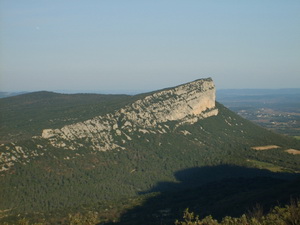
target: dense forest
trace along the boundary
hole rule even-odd
[[[300,167],[300,156],[287,153],[286,149],[300,149],[300,141],[268,131],[238,116],[217,102],[218,116],[207,118],[196,123],[178,126],[173,122],[166,122],[172,132],[161,134],[145,133],[142,138],[137,134],[132,134],[133,141],[124,143],[125,151],[92,152],[83,147],[70,152],[56,148],[41,139],[31,140],[19,139],[17,144],[28,147],[38,144],[45,146],[48,150],[25,165],[17,163],[12,171],[1,173],[0,199],[1,221],[13,224],[23,218],[31,223],[38,222],[53,224],[68,224],[71,218],[96,218],[97,223],[117,222],[121,224],[173,224],[187,207],[202,217],[210,215],[219,220],[226,216],[239,217],[257,204],[269,209],[279,204],[287,204],[291,197],[299,199],[300,193],[299,175]],[[111,110],[127,101],[131,101],[133,97],[122,96],[115,101],[110,99]],[[262,151],[253,150],[252,146],[275,145],[279,148]]]

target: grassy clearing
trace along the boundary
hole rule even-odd
[[[295,149],[288,149],[284,151],[287,152],[290,154],[296,155],[300,155],[300,151]]]
[[[250,162],[256,167],[260,169],[265,169],[269,170],[273,172],[295,172],[293,171],[286,171],[288,170],[282,167],[278,166],[277,166],[271,163],[263,162],[255,160],[248,160],[246,161]]]
[[[265,146],[258,146],[252,147],[252,149],[257,150],[267,150],[280,148],[280,146],[274,145],[267,145]]]

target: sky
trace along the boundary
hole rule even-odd
[[[174,86],[201,78],[212,77],[218,89],[263,88],[300,88],[300,0],[294,0],[147,0],[13,0],[0,0],[0,91],[37,91],[41,90],[60,91],[118,93],[150,91]]]

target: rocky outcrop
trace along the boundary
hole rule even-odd
[[[68,150],[75,150],[81,148],[93,151],[106,151],[115,149],[124,150],[127,142],[134,141],[134,137],[142,137],[148,134],[162,134],[171,132],[179,126],[187,123],[192,124],[203,118],[217,115],[218,111],[215,107],[215,87],[211,78],[198,80],[172,88],[155,92],[122,108],[115,112],[100,116],[78,123],[65,126],[60,129],[47,129],[43,130],[41,137],[33,137],[29,148],[25,146],[19,146],[15,143],[5,144],[0,145],[0,172],[8,170],[17,162],[25,164],[34,158],[44,155],[47,151],[49,145],[58,148]],[[168,122],[173,120],[172,127]],[[186,132],[182,135],[189,135]]]
[[[215,107],[215,87],[211,78],[198,80],[173,88],[156,92],[148,96],[122,108],[114,113],[112,113],[102,116],[96,117],[90,120],[66,126],[60,129],[47,129],[42,132],[42,137],[50,140],[53,146],[60,147],[65,147],[71,149],[76,149],[82,145],[82,141],[85,143],[90,143],[90,147],[94,150],[104,151],[119,148],[123,148],[120,143],[115,141],[115,136],[122,136],[122,143],[131,140],[130,133],[137,132],[165,133],[169,128],[164,123],[171,121],[175,121],[180,125],[186,123],[194,123],[201,119],[211,116],[217,115],[218,111]]]

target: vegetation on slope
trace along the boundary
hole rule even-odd
[[[124,212],[124,205],[119,205],[120,199],[136,198],[140,195],[153,192],[170,193],[192,189],[198,193],[200,199],[204,197],[200,192],[209,197],[201,200],[195,207],[206,202],[212,205],[211,212],[217,212],[213,197],[214,193],[221,193],[218,201],[223,201],[226,206],[230,201],[225,200],[229,193],[215,189],[212,195],[199,188],[212,182],[220,182],[219,185],[224,185],[223,180],[232,178],[237,179],[241,177],[249,178],[264,177],[272,177],[277,181],[271,185],[275,191],[281,185],[287,185],[284,201],[288,200],[291,194],[300,195],[286,182],[297,177],[291,173],[272,173],[265,170],[252,170],[247,168],[256,167],[259,161],[281,167],[287,172],[299,171],[299,156],[286,153],[283,149],[290,148],[300,148],[297,140],[281,136],[265,130],[237,116],[229,110],[218,104],[220,112],[218,116],[208,118],[191,125],[183,125],[175,129],[174,121],[167,123],[173,131],[165,134],[144,134],[142,138],[137,134],[132,136],[133,140],[124,144],[125,151],[90,152],[85,148],[69,151],[62,149],[57,149],[42,143],[47,150],[44,155],[36,158],[26,165],[18,164],[11,173],[7,173],[0,177],[1,185],[0,196],[1,200],[0,207],[7,219],[17,214],[28,215],[50,215],[55,218],[61,218],[69,212],[76,212],[85,209],[102,209],[110,205],[120,209],[117,215],[121,216],[121,221],[125,221],[137,213]],[[255,195],[269,186],[260,180],[260,188],[252,190],[246,199],[239,195],[234,197],[236,201],[242,199],[246,202],[245,206],[240,208],[245,210],[250,205],[251,193]],[[158,200],[178,207],[173,210],[171,219],[175,219],[174,215],[190,205],[182,204],[190,201],[181,199],[177,196],[179,203]],[[159,211],[167,206],[158,204],[158,208],[153,207],[152,203],[156,205],[154,198],[150,198],[151,203],[149,208],[145,201],[139,211],[148,213],[150,208]],[[255,151],[251,149],[252,146],[277,144],[279,149],[264,151]],[[30,148],[31,141],[22,141],[17,144]],[[238,187],[230,187],[230,191],[245,190]],[[277,200],[281,198],[278,192],[272,197]],[[267,201],[266,197],[262,197],[262,202]],[[241,182],[232,180],[231,184]],[[133,224],[131,218],[127,224]],[[157,198],[164,198],[164,193]],[[240,167],[232,167],[227,165],[236,165]],[[225,168],[219,167],[225,164]]]
[[[246,216],[245,214],[238,218],[233,218],[229,216],[225,217],[219,222],[211,216],[208,216],[202,219],[198,216],[186,209],[184,213],[183,220],[180,221],[176,220],[175,225],[271,225],[269,224],[278,225],[295,225],[300,224],[300,200],[292,200],[290,204],[285,206],[286,207],[281,207],[277,206],[268,213],[264,215],[263,209],[259,205],[251,211]]]
[[[261,205],[257,204],[250,210],[238,217],[226,216],[218,220],[210,215],[206,216],[201,219],[201,216],[197,215],[188,208],[184,210],[182,218],[171,221],[157,220],[150,220],[147,217],[144,221],[140,221],[140,217],[136,217],[134,222],[127,224],[161,224],[165,225],[169,224],[182,225],[271,225],[296,225],[300,224],[300,201],[298,200],[291,199],[289,204],[283,206],[277,205],[266,212]],[[68,225],[90,225],[103,224],[110,225],[114,224],[117,225],[126,224],[113,219],[113,222],[108,222],[102,219],[100,213],[93,211],[83,212],[70,214],[61,221],[56,223]],[[15,224],[18,225],[40,225],[51,224],[51,219],[46,220],[45,218],[39,220],[39,222],[35,222],[31,219],[24,217],[22,217],[15,222],[2,222],[3,225]],[[162,210],[165,215],[169,212],[166,210]]]
[[[96,152],[88,150],[88,145],[73,151],[55,148],[42,139],[22,140],[34,131],[30,127],[36,127],[26,124],[19,129],[26,135],[16,143],[29,149],[38,144],[44,146],[44,154],[33,158],[25,165],[21,162],[16,164],[13,170],[1,173],[0,199],[1,221],[18,221],[18,214],[38,221],[42,218],[55,224],[71,213],[90,211],[96,212],[103,221],[118,220],[123,224],[144,224],[146,219],[154,224],[158,222],[173,223],[178,214],[188,207],[195,211],[199,209],[218,218],[228,215],[238,216],[258,202],[269,207],[274,206],[274,200],[285,203],[291,196],[298,197],[300,188],[298,178],[300,156],[288,154],[284,150],[288,148],[300,149],[299,141],[270,132],[238,116],[218,103],[219,115],[208,118],[191,125],[187,124],[177,127],[175,121],[166,123],[170,128],[170,132],[162,134],[145,133],[145,134],[136,133],[131,136],[132,140],[122,144],[127,150],[121,151]],[[52,127],[38,122],[51,118],[75,118],[79,120],[113,110],[142,96],[105,96],[99,105],[94,104],[101,97],[89,96],[93,99],[88,101],[81,95],[73,100],[63,100],[66,96],[59,95],[58,100],[45,94],[44,98],[39,95],[33,98],[27,112],[25,107],[16,108],[7,123],[9,128],[23,119],[36,114],[38,130]],[[281,148],[265,151],[255,151],[251,147],[260,145],[277,145]],[[61,126],[73,121],[61,120],[54,126]],[[39,115],[44,105],[47,113]],[[34,99],[40,97],[34,108]],[[220,201],[224,207],[218,208]],[[50,108],[46,107],[51,105],[58,108]],[[12,104],[11,109],[19,104]],[[231,209],[230,213],[223,208]],[[283,187],[286,194],[281,193]],[[20,114],[24,110],[24,117]],[[275,169],[281,173],[274,173]],[[54,114],[49,113],[54,109]],[[273,172],[266,170],[271,168]]]
[[[42,129],[49,128],[58,128],[64,126],[62,125],[70,124],[92,118],[92,117],[105,114],[121,107],[131,101],[134,97],[127,95],[112,95],[90,94],[61,94],[43,91],[44,92],[37,92],[0,99],[0,143],[14,142],[20,140],[25,140],[35,135],[41,135]]]

